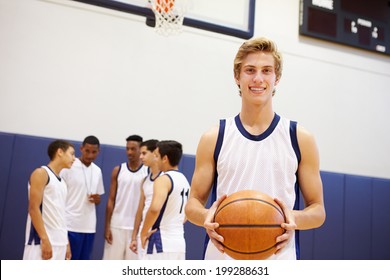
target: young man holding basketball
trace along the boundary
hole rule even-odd
[[[322,185],[319,169],[319,156],[314,137],[305,129],[296,123],[277,115],[273,109],[272,99],[282,74],[282,58],[273,42],[265,38],[255,38],[244,43],[240,48],[234,60],[234,77],[240,93],[242,104],[240,113],[235,117],[220,121],[219,126],[215,126],[201,136],[196,155],[196,164],[191,186],[191,194],[186,209],[187,218],[194,224],[205,227],[209,238],[205,255],[205,259],[219,259],[230,258],[224,253],[223,238],[215,230],[219,225],[213,222],[214,213],[220,203],[228,195],[244,189],[253,189],[270,195],[282,208],[287,222],[280,225],[287,231],[276,239],[278,251],[268,259],[299,259],[299,250],[295,235],[295,230],[311,229],[321,226],[325,219]],[[299,188],[303,195],[306,207],[302,210],[298,210]],[[209,209],[204,208],[211,191],[213,204]]]

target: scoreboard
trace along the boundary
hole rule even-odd
[[[299,30],[300,34],[346,45],[386,55],[390,55],[390,0],[300,0],[300,25]]]

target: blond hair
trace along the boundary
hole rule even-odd
[[[277,81],[281,78],[282,72],[282,55],[278,50],[276,44],[272,41],[268,39],[263,37],[254,38],[247,41],[242,44],[238,51],[234,60],[234,77],[239,80],[243,60],[251,53],[260,52],[264,52],[271,53],[274,58],[276,79]]]

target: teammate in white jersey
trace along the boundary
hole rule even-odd
[[[157,178],[154,183],[152,201],[146,215],[141,232],[141,239],[142,247],[145,251],[142,260],[185,260],[186,244],[184,236],[184,227],[185,217],[184,208],[187,201],[189,190],[189,184],[184,174],[178,171],[178,167],[182,154],[182,145],[175,141],[159,141],[155,152],[159,166],[164,173]]]
[[[48,154],[50,161],[47,166],[43,166],[34,170],[30,177],[28,188],[29,192],[29,200],[28,215],[26,227],[26,237],[23,260],[63,260],[72,258],[68,240],[65,218],[65,206],[67,191],[66,184],[59,176],[60,171],[64,168],[70,168],[75,159],[75,151],[73,145],[67,141],[59,140],[54,140],[48,147]]]
[[[149,167],[149,171],[148,175],[143,183],[141,187],[141,192],[140,199],[136,216],[135,220],[133,233],[132,238],[130,245],[130,249],[134,252],[138,254],[140,260],[144,254],[144,250],[142,250],[140,239],[140,227],[141,229],[148,209],[151,203],[153,195],[153,186],[154,182],[161,173],[160,169],[158,165],[157,159],[154,152],[157,147],[158,140],[152,139],[141,143],[140,148],[141,153],[140,157],[144,165]]]
[[[104,192],[103,178],[101,169],[93,162],[98,156],[100,148],[100,143],[97,137],[91,135],[85,138],[80,148],[81,156],[75,161],[70,169],[63,169],[60,174],[67,184],[68,191],[66,207],[66,217],[69,241],[72,253],[72,260],[89,260],[91,257],[96,230],[97,219],[96,214],[96,207],[100,202],[100,197]]]
[[[147,167],[143,165],[140,156],[140,145],[143,138],[137,135],[132,135],[127,138],[126,150],[128,161],[116,166],[112,171],[109,196],[106,209],[105,232],[105,244],[104,248],[103,259],[108,260],[117,260],[138,259],[138,255],[129,249],[129,245],[131,241],[135,218],[140,197],[140,187],[147,175]]]
[[[263,38],[254,38],[242,44],[238,51],[234,61],[234,76],[241,98],[241,111],[236,117],[225,120],[202,135],[197,149],[195,170],[193,176],[189,201],[186,207],[187,218],[194,224],[205,227],[207,233],[205,259],[223,259],[229,257],[224,253],[223,238],[215,230],[219,225],[213,221],[215,211],[226,195],[245,189],[254,189],[271,195],[284,211],[286,222],[280,225],[287,231],[276,238],[277,252],[269,259],[299,259],[299,244],[294,231],[316,228],[322,225],[325,219],[322,184],[319,167],[319,155],[314,137],[303,127],[279,116],[273,111],[273,97],[282,74],[282,58],[273,41]],[[306,207],[302,210],[298,209],[299,189],[303,196]],[[210,193],[214,202],[209,209],[205,208]]]

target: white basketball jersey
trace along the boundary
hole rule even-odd
[[[97,194],[101,195],[104,194],[104,189],[102,173],[101,169],[96,164],[92,163],[87,167],[77,158],[70,169],[63,169],[60,174],[67,184],[68,191],[66,207],[66,218],[68,230],[73,232],[92,233],[96,233],[96,224],[97,220],[96,213],[96,205],[88,200],[88,195],[93,194]]]
[[[42,217],[45,229],[49,238],[51,245],[56,246],[63,246],[68,244],[68,239],[65,218],[65,208],[67,193],[67,188],[65,182],[59,178],[48,166],[42,166],[48,174],[48,182],[44,189],[41,207]],[[25,245],[35,245],[40,244],[40,239],[32,223],[30,215],[28,213],[25,238]],[[27,187],[30,194],[30,182]]]
[[[172,185],[171,189],[156,221],[152,228],[153,229],[158,229],[149,239],[146,250],[147,254],[163,252],[186,252],[186,245],[184,237],[184,226],[185,216],[184,209],[187,202],[189,191],[189,183],[184,174],[176,170],[171,170],[166,172],[162,176],[167,176],[170,178]]]
[[[238,115],[236,117],[225,120],[221,120],[219,133],[216,147],[214,155],[216,162],[216,177],[212,192],[212,201],[214,201],[224,194],[228,195],[241,190],[256,190],[277,198],[285,202],[290,209],[292,209],[299,204],[297,203],[298,195],[297,172],[300,155],[296,133],[296,122],[292,122],[275,114],[273,121],[265,132],[259,135],[252,135],[245,130]],[[292,237],[288,245],[277,255],[270,256],[270,259],[296,259],[297,257],[295,237]],[[210,259],[222,259],[229,257],[225,254],[221,254],[212,244],[212,242],[208,242],[205,258]]]
[[[147,175],[147,166],[142,165],[135,171],[130,170],[126,162],[121,164],[118,174],[117,179],[117,191],[115,201],[115,205],[112,216],[111,221],[111,227],[123,229],[133,230],[134,226],[135,217],[137,210],[140,197],[140,191],[141,185],[144,179]]]
[[[146,214],[151,204],[151,203],[153,196],[153,185],[155,180],[162,174],[164,173],[160,172],[153,180],[152,175],[152,173],[149,174],[145,180],[143,184],[142,188],[144,195],[145,198],[143,211],[142,216],[142,223],[141,221],[140,229],[142,229],[144,220],[145,220]]]

